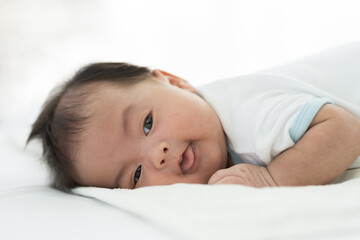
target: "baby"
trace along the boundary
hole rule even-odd
[[[54,179],[53,186],[61,190],[68,191],[75,186],[90,186],[132,189],[147,186],[180,183],[227,184],[239,184],[257,187],[328,184],[344,172],[360,155],[360,110],[335,96],[301,81],[274,74],[261,73],[212,83],[196,89],[183,79],[158,69],[152,71],[147,68],[124,63],[94,63],[83,68],[48,99],[34,125],[28,139],[40,138],[43,144],[43,156],[53,173]]]

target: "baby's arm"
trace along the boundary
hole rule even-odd
[[[327,184],[334,180],[346,170],[360,154],[360,119],[349,112],[335,105],[328,104],[323,106],[313,120],[308,130],[297,144],[293,147],[285,151],[273,160],[267,167],[271,175],[279,186],[292,185],[308,185]]]
[[[209,184],[230,183],[240,184],[258,187],[271,186],[287,186],[327,184],[334,180],[345,171],[348,167],[360,154],[360,119],[356,117],[349,112],[335,105],[331,105],[327,104],[322,107],[315,117],[310,125],[308,130],[297,144],[293,147],[285,151],[275,158],[267,167],[253,166],[249,164],[239,164],[227,169],[220,170],[213,175],[209,180]]]

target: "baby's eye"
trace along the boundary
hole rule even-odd
[[[134,176],[134,184],[136,185],[141,175],[141,166],[142,168],[141,164],[136,170]]]
[[[146,118],[145,120],[143,129],[146,136],[148,135],[152,127],[152,116],[150,113]]]

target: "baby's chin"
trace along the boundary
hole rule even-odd
[[[216,174],[214,173],[218,171],[217,170],[215,171],[210,172],[212,173],[207,172],[209,173],[205,174],[204,175],[200,180],[199,178],[198,184],[208,184],[209,181],[213,174]]]

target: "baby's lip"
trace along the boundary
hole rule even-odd
[[[196,167],[198,160],[197,162],[197,157],[195,147],[192,143],[190,143],[185,150],[180,161],[180,165],[181,169],[184,174],[190,173]]]

